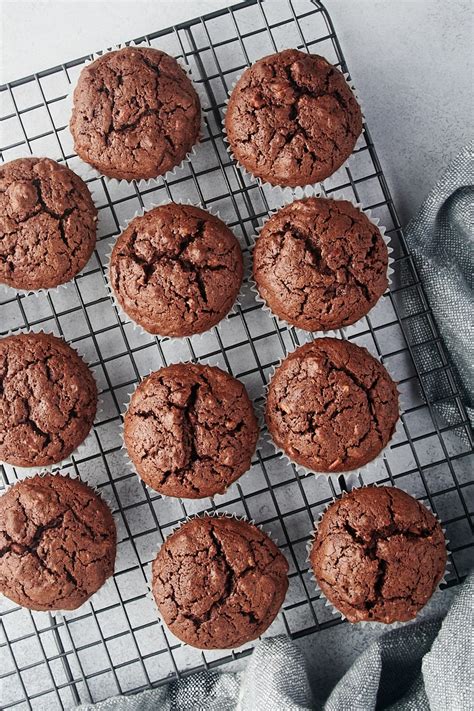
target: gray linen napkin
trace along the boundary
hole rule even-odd
[[[434,187],[415,218],[410,222],[405,232],[406,240],[414,259],[439,330],[446,346],[457,379],[460,392],[471,422],[474,426],[474,309],[473,286],[474,264],[474,140],[458,154],[439,181]],[[436,406],[451,425],[460,419],[454,405],[444,403]],[[429,400],[435,403],[443,394],[439,380],[435,380],[426,382]]]
[[[473,689],[471,671],[473,663],[472,628],[474,589],[474,574],[463,585],[445,619],[411,624],[387,633],[369,646],[338,683],[325,704],[312,696],[303,655],[296,645],[284,635],[264,640],[257,645],[243,673],[202,672],[160,688],[129,697],[115,697],[95,705],[82,705],[80,711],[234,711],[307,711],[311,709],[329,711],[371,711],[377,709],[389,709],[393,711],[468,711],[473,708]]]

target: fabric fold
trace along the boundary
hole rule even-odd
[[[423,204],[418,214],[409,224],[405,232],[405,237],[414,260],[438,328],[447,349],[462,399],[472,425],[474,425],[474,309],[473,285],[474,265],[474,141],[463,148],[434,187]],[[455,405],[448,401],[435,405],[448,424],[456,424],[460,418]],[[436,379],[431,382],[424,381],[429,401],[436,403],[444,394],[440,389],[440,384]],[[421,323],[418,319],[412,329],[417,331],[417,324]]]
[[[464,582],[444,620],[430,620],[405,626],[382,635],[363,652],[339,682],[325,703],[318,697],[318,688],[311,689],[305,659],[297,645],[284,635],[263,640],[256,647],[244,671],[237,673],[201,672],[158,688],[132,696],[115,697],[94,705],[88,704],[79,707],[78,711],[245,711],[371,711],[378,709],[394,711],[445,711],[451,709],[466,711],[472,707],[473,689],[471,670],[473,663],[472,626],[474,590],[474,574]],[[314,654],[324,653],[324,649],[315,648]]]

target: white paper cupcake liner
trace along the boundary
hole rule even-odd
[[[193,334],[186,336],[169,336],[158,334],[153,334],[149,332],[124,311],[116,296],[110,280],[110,263],[114,245],[118,238],[133,220],[158,207],[172,203],[180,205],[188,205],[199,208],[217,218],[228,227],[238,242],[236,235],[227,224],[220,216],[219,212],[203,207],[201,203],[196,203],[189,200],[177,203],[167,198],[157,202],[152,202],[147,208],[143,207],[136,210],[133,216],[122,223],[119,228],[119,234],[105,258],[105,264],[102,268],[107,291],[109,296],[115,307],[121,321],[127,323],[131,323],[134,330],[144,336],[179,344],[184,342],[188,339],[192,339],[192,342],[208,337],[212,334],[214,328],[216,328],[231,316],[241,304],[242,294],[242,289],[245,279],[245,263],[244,266],[244,275],[237,295],[234,302],[225,316],[216,324],[204,332]]]
[[[260,435],[259,436],[259,441],[262,436],[266,433],[265,410],[266,399],[265,394],[261,394],[263,395],[258,396],[252,400],[253,409],[258,423]],[[258,447],[258,441],[257,443],[257,449]]]
[[[388,255],[387,273],[388,287],[368,312],[355,322],[347,326],[341,326],[336,330],[346,333],[347,329],[355,327],[359,324],[375,310],[383,295],[389,293],[394,270],[392,265],[394,261],[391,256],[393,249],[390,244],[391,240],[384,226],[379,225],[379,219],[372,216],[371,210],[364,209],[361,204],[349,198],[339,198],[325,195],[324,191],[313,186],[307,186],[303,188],[297,188],[294,193],[285,200],[279,208],[269,211],[267,217],[260,220],[260,224],[252,238],[250,247],[253,263],[253,252],[261,231],[268,221],[281,210],[295,201],[315,197],[335,201],[347,201],[366,216],[373,225],[377,227],[387,247]],[[305,331],[302,327],[290,323],[273,313],[265,299],[261,296],[251,271],[249,278],[250,288],[254,295],[257,302],[262,305],[262,309],[277,320],[279,327],[288,329],[295,328]],[[320,337],[335,333],[336,329],[306,331]]]
[[[253,647],[258,638],[248,641],[237,647],[220,649],[214,648],[208,649],[204,649],[192,646],[181,640],[172,632],[164,620],[158,607],[152,591],[152,582],[151,563],[150,568],[150,579],[147,579],[147,598],[152,601],[155,609],[159,624],[166,632],[172,635],[177,644],[182,647],[188,647],[197,651],[197,652],[222,653],[230,654],[241,651],[246,648]],[[190,515],[176,525],[168,535],[158,549],[157,554],[166,540],[188,522],[196,518],[230,518],[250,524],[257,528],[268,537],[281,552],[275,537],[252,519],[232,513],[211,511],[207,511],[202,513]],[[260,636],[267,636],[274,624],[283,621],[283,603],[278,613],[264,632]]]
[[[102,179],[112,187],[122,184],[131,185],[135,183],[148,187],[162,179],[166,182],[173,178],[178,170],[182,169],[196,152],[196,147],[202,142],[204,135],[203,101],[207,100],[199,82],[194,82],[191,67],[185,61],[174,58],[189,78],[198,96],[200,104],[200,129],[195,142],[181,162],[165,173],[146,179],[135,179],[129,180],[110,177],[105,175],[92,166],[81,159],[76,172],[85,180]],[[102,56],[129,46],[141,48],[153,48],[146,42],[137,43],[132,41],[127,43],[120,43],[92,54],[91,59],[87,59],[82,65],[81,72],[87,66],[91,64]],[[68,115],[71,116],[74,104],[73,96],[76,85],[71,84],[66,100],[67,104]]]
[[[50,476],[61,476],[65,478],[76,479],[83,481],[89,488],[94,489],[95,493],[99,493],[94,488],[88,484],[88,482],[82,480],[78,473],[74,471],[70,472],[67,472],[63,470],[52,471],[44,467],[38,467],[34,471],[23,477],[12,482],[7,483],[2,492],[2,496],[21,482],[26,480],[35,478],[37,476],[41,477]]]
[[[83,270],[82,270],[69,281],[51,288],[27,289],[19,289],[13,286],[5,284],[0,284],[0,294],[2,290],[8,298],[10,291],[12,296],[12,297],[19,296],[29,296],[33,295],[37,297],[44,295],[57,295],[60,291],[68,286],[75,277],[80,275]]]
[[[108,508],[113,516],[113,506],[106,496],[96,487],[92,485],[86,480],[85,480],[75,472],[55,471],[53,472],[43,467],[37,469],[35,472],[6,486],[1,495],[5,495],[9,490],[13,488],[21,481],[38,476],[42,477],[50,475],[62,477],[80,481],[88,487]],[[70,610],[49,610],[37,611],[19,604],[20,608],[28,610],[32,612],[40,612],[44,614],[49,614],[55,618],[60,618],[71,613],[75,615],[82,610],[85,610],[86,606],[93,601],[95,597],[99,594],[101,589],[110,581],[114,574],[113,572],[104,582],[102,586],[78,607]]]
[[[430,511],[436,519],[442,529],[445,540],[447,555],[446,567],[443,576],[437,585],[432,595],[425,605],[418,612],[415,618],[405,621],[395,621],[391,623],[386,623],[373,620],[368,620],[353,622],[349,621],[343,613],[334,605],[330,602],[322,590],[314,574],[310,559],[310,555],[316,536],[317,530],[323,517],[331,506],[337,501],[345,497],[353,490],[359,488],[369,488],[373,487],[382,488],[396,488],[389,485],[374,483],[366,486],[357,485],[352,487],[350,491],[342,491],[340,496],[332,498],[318,515],[317,521],[314,521],[314,525],[306,545],[306,559],[305,561],[308,565],[308,574],[320,598],[328,609],[335,615],[341,617],[342,621],[347,620],[349,624],[356,625],[361,628],[368,627],[375,630],[377,629],[389,631],[403,627],[419,620],[435,594],[441,590],[441,585],[446,584],[446,576],[449,571],[448,569],[451,563],[450,558],[451,554],[448,547],[449,541],[446,536],[446,530],[441,524],[439,517],[433,512],[430,506],[424,503],[422,505]]]
[[[93,370],[77,349],[72,346],[64,337],[59,336],[77,355],[84,363],[87,367],[96,385],[97,391],[97,403],[96,412],[88,434],[84,439],[68,456],[56,463],[45,465],[26,467],[19,467],[4,461],[0,459],[0,464],[6,472],[14,471],[16,478],[22,478],[29,477],[41,471],[49,473],[55,473],[59,470],[74,464],[73,458],[81,459],[82,455],[84,455],[95,438],[95,425],[98,421],[99,417],[103,412],[104,404],[103,397]],[[8,331],[0,336],[0,340],[12,336],[23,334],[41,333],[58,337],[55,333],[42,329],[39,331],[33,331],[27,328],[21,328]]]
[[[223,108],[223,117],[222,124],[223,140],[226,145],[226,149],[229,155],[243,174],[257,183],[261,188],[266,187],[276,191],[288,194],[294,194],[299,188],[312,187],[315,189],[320,189],[324,186],[324,181],[316,181],[312,183],[303,183],[295,187],[287,186],[274,185],[263,179],[256,176],[241,164],[232,152],[225,125],[225,117],[230,99],[235,87],[249,66],[233,81]],[[326,180],[337,172],[346,168],[352,155],[365,131],[365,116],[362,102],[354,85],[347,72],[341,72],[348,86],[352,92],[360,108],[362,116],[362,130],[357,140],[352,153],[346,160],[325,179]]]
[[[369,462],[359,467],[345,471],[333,471],[327,472],[310,469],[298,463],[289,457],[285,451],[275,443],[269,432],[267,426],[265,432],[267,442],[273,449],[275,454],[284,460],[296,470],[301,476],[322,476],[328,478],[338,479],[342,476],[346,482],[352,480],[357,477],[370,473],[374,475],[378,474],[382,467],[383,462],[387,459],[388,452],[391,448],[391,444],[401,432],[403,428],[402,417],[404,413],[404,407],[402,401],[402,395],[397,387],[398,399],[399,415],[391,438],[377,456]],[[302,346],[296,346],[292,350],[288,350],[284,358],[281,358],[278,363],[271,368],[268,375],[268,381],[265,387],[265,398],[264,407],[265,409],[270,384],[276,371],[282,364],[288,356]],[[324,337],[336,338],[339,340],[346,340],[339,338],[337,333],[333,331],[325,332]],[[390,371],[384,363],[385,368],[390,376]],[[380,359],[368,353],[373,357],[380,362]]]

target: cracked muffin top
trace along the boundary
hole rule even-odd
[[[295,201],[277,211],[264,225],[256,242],[253,254],[253,276],[260,294],[276,316],[299,328],[312,331],[336,329],[354,323],[368,313],[387,288],[388,250],[379,229],[359,210],[347,201],[339,201],[322,198],[309,198]]]
[[[110,282],[120,305],[129,316],[149,333],[180,337],[203,332],[217,324],[230,310],[238,294],[243,276],[243,261],[239,243],[231,231],[221,220],[204,210],[188,205],[170,203],[155,208],[132,220],[117,240],[112,251],[110,267]]]
[[[87,365],[67,343],[51,334],[37,333],[29,333],[10,336],[0,340],[0,460],[19,467],[39,467],[58,463],[70,455],[84,441],[90,430],[97,410],[97,389],[95,381]]]
[[[288,587],[288,563],[273,541],[257,527],[244,521],[226,517],[206,517],[190,519],[165,540],[152,566],[152,591],[163,620],[177,637],[188,644],[203,649],[220,649],[235,648],[256,638],[266,630],[279,612]]]
[[[124,437],[126,448],[138,474],[149,486],[165,495],[186,498],[202,498],[225,492],[229,485],[250,468],[258,437],[258,426],[251,402],[242,383],[217,367],[188,363],[171,365],[152,374],[141,383],[133,395],[124,419]]]
[[[84,160],[106,176],[128,180],[150,179],[164,174],[180,163],[198,140],[200,127],[200,102],[192,83],[185,72],[174,58],[159,50],[146,47],[126,47],[119,50],[106,53],[83,69],[74,92],[74,103],[70,123],[76,152]]]
[[[31,290],[54,288],[71,280],[87,263],[93,251],[96,241],[97,212],[86,184],[66,166],[47,158],[31,158],[18,159],[0,166],[0,282],[18,289]]]
[[[260,59],[243,73],[231,94],[225,118],[227,136],[235,159],[254,176],[274,185],[295,187],[322,181],[338,169],[350,155],[362,130],[362,117],[360,108],[342,73],[322,57],[290,49]]]
[[[415,499],[402,490],[388,487],[367,487],[353,490],[329,506],[317,527],[315,539],[310,554],[310,562],[319,586],[326,597],[350,622],[373,621],[388,623],[413,619],[430,598],[444,574],[447,557],[445,539],[440,525],[434,515]]]
[[[347,341],[333,338],[321,338],[298,348],[285,359],[275,372],[269,386],[265,415],[270,435],[276,444],[296,463],[320,473],[344,472],[360,468],[375,458],[387,444],[394,433],[399,414],[397,388],[384,366],[365,349]]]
[[[116,550],[116,532],[114,520],[108,507],[94,491],[78,479],[73,479],[57,474],[27,478],[14,485],[0,499],[0,592],[18,604],[33,610],[73,610],[83,604],[113,573]]]

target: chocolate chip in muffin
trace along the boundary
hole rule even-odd
[[[274,185],[295,187],[322,181],[336,171],[350,155],[362,130],[362,117],[360,108],[342,73],[323,58],[293,49],[289,49],[260,59],[242,74],[231,94],[225,118],[225,127],[232,152],[237,161],[254,176]]]
[[[300,347],[290,354],[277,369],[269,385],[266,409],[266,420],[269,432],[276,444],[296,463],[320,473],[344,472],[360,468],[375,458],[385,447],[394,433],[399,414],[397,388],[384,366],[363,348],[344,340],[322,337]]]
[[[147,47],[125,47],[119,50],[106,53],[83,69],[74,92],[74,104],[70,124],[76,152],[84,160],[106,176],[128,180],[150,179],[164,174],[181,163],[198,139],[200,127],[200,104],[198,96],[188,76],[174,58],[159,50]]]
[[[50,334],[40,333],[26,333],[7,337],[0,340],[0,460],[12,465],[22,467],[46,466],[60,462],[72,453],[84,441],[90,430],[97,410],[97,388],[93,377],[88,367],[72,348],[62,340]]]
[[[169,496],[189,498],[202,498],[225,492],[229,485],[250,468],[258,437],[258,426],[251,402],[242,383],[217,367],[188,363],[171,365],[152,374],[143,381],[133,395],[124,419],[124,437],[126,448],[139,476],[156,491]]]
[[[315,197],[295,201],[279,210],[265,223],[256,242],[253,257],[253,276],[260,294],[276,316],[299,328],[312,331],[336,329],[352,324],[368,313],[388,287],[387,273],[388,259],[387,248],[379,229],[359,210],[349,202]]]
[[[82,605],[113,573],[116,550],[116,528],[110,510],[100,497],[82,481],[59,475],[36,476],[17,483],[0,498],[0,592],[16,603],[33,610],[73,610]]]
[[[97,212],[86,184],[69,168],[48,158],[31,158],[18,159],[0,166],[0,283],[24,290],[32,290],[53,288],[69,281],[84,268],[92,254],[96,241]]]
[[[330,505],[319,523],[310,555],[310,563],[319,586],[328,600],[351,622],[374,621],[389,623],[413,619],[430,598],[444,574],[447,559],[445,539],[440,525],[432,513],[420,503],[400,489],[385,487],[368,487],[357,489]]]
[[[235,648],[258,637],[267,629],[276,616],[284,600],[288,585],[288,563],[275,544],[258,528],[244,521],[226,517],[206,517],[188,520],[164,542],[152,566],[152,591],[161,615],[173,634],[186,643],[202,649],[218,649]]]
[[[228,227],[218,218],[199,208],[188,205],[170,203],[153,209],[131,221],[114,246],[110,266],[110,281],[119,304],[132,319],[150,333],[166,336],[182,337],[206,331],[223,319],[235,302],[243,278],[243,261],[239,243]]]

